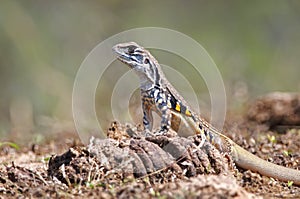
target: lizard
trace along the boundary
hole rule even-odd
[[[129,42],[125,43],[121,43],[113,46],[113,50],[117,56],[117,59],[129,66],[138,75],[140,82],[140,86],[143,114],[143,122],[146,132],[151,132],[153,124],[152,111],[156,112],[161,118],[160,129],[153,134],[156,135],[165,135],[171,128],[180,136],[185,136],[200,134],[201,136],[201,143],[198,145],[201,147],[205,141],[209,141],[213,145],[222,152],[228,152],[237,166],[246,169],[286,182],[290,181],[299,186],[300,184],[300,171],[272,163],[262,159],[244,149],[228,137],[223,134],[215,128],[208,122],[199,115],[194,112],[183,98],[166,78],[159,63],[149,51],[134,42]]]

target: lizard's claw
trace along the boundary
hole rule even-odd
[[[197,146],[200,148],[203,146],[206,140],[206,138],[204,134],[202,132],[201,134],[201,141],[199,145]]]
[[[148,137],[155,136],[155,133],[152,133],[150,130],[146,129],[145,129],[143,133],[144,135],[144,137]]]
[[[167,133],[164,131],[160,131],[162,130],[154,132],[154,135],[157,136],[165,135]]]
[[[167,132],[161,130],[153,132],[149,131],[151,130],[145,129],[143,133],[145,137],[157,136],[166,135]]]

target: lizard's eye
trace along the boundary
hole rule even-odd
[[[144,61],[144,64],[149,64],[149,59],[147,57]]]
[[[133,54],[136,48],[135,46],[130,46],[128,49],[128,53],[131,54]]]

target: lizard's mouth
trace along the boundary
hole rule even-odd
[[[117,54],[117,59],[126,64],[128,64],[132,61],[133,61],[131,58],[123,54]]]
[[[130,61],[130,56],[129,56],[125,53],[121,51],[120,50],[118,47],[119,46],[115,46],[112,48],[114,53],[116,54],[118,59],[121,61],[126,60],[126,61]]]
[[[124,53],[118,51],[118,49],[114,48],[113,49],[113,50],[116,54],[117,55],[117,59],[126,64],[132,68],[130,62],[134,61],[130,56]]]

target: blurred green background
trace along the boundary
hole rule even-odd
[[[151,26],[174,29],[190,36],[201,44],[211,56],[219,68],[225,83],[229,106],[233,108],[253,97],[273,91],[300,91],[300,82],[299,78],[300,70],[300,0],[290,0],[240,1],[236,0],[218,1],[181,1],[177,0],[155,1],[107,0],[103,1],[45,1],[29,0],[25,1],[3,0],[0,4],[0,96],[0,132],[1,140],[10,139],[29,139],[36,135],[65,131],[74,131],[72,116],[72,86],[78,69],[83,60],[92,49],[100,42],[112,35],[131,28]],[[108,117],[103,119],[109,121],[109,115],[99,113]],[[109,96],[101,100],[109,100]]]

